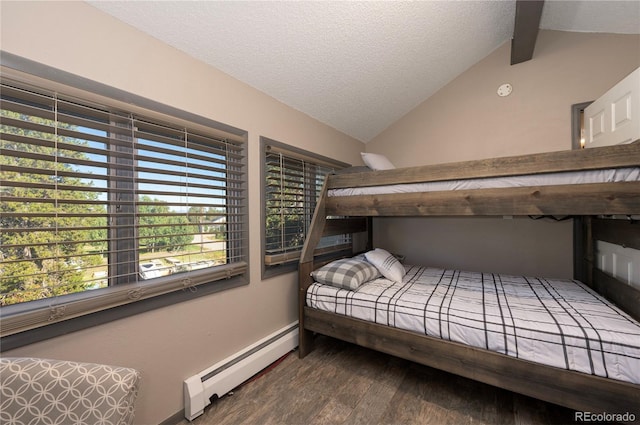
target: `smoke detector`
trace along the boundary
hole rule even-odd
[[[512,87],[509,83],[505,83],[498,87],[497,92],[497,93],[500,97],[504,97],[509,95],[510,94],[511,94],[513,88]]]

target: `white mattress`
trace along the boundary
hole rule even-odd
[[[554,367],[640,384],[640,324],[608,301],[581,283],[569,280],[547,279],[469,272],[406,265],[407,273],[403,281],[397,283],[381,278],[365,283],[356,290],[350,291],[316,283],[310,286],[307,293],[307,305],[314,308],[465,344]]]
[[[422,183],[387,185],[367,187],[335,189],[329,190],[328,196],[378,195],[383,194],[440,191],[463,190],[491,188],[528,187],[573,184],[640,181],[640,167],[623,168],[554,173],[549,173],[490,178],[456,180]]]

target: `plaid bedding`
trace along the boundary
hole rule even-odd
[[[582,283],[570,280],[533,278],[412,266],[405,266],[407,273],[402,282],[393,282],[383,278],[373,280],[352,291],[315,283],[310,286],[307,293],[307,305],[319,309],[494,351],[514,357],[564,369],[640,384],[640,324]]]

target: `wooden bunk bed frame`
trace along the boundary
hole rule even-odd
[[[640,166],[640,141],[625,145],[415,167],[391,170],[327,176],[300,259],[299,268],[299,357],[305,357],[313,348],[313,333],[323,334],[522,394],[580,411],[619,413],[632,412],[640,419],[640,385],[542,365],[486,350],[318,310],[306,306],[306,292],[312,281],[310,273],[329,261],[316,259],[314,252],[322,236],[368,231],[368,247],[372,247],[371,216],[474,216],[531,215],[574,216],[577,238],[574,244],[575,275],[640,321],[640,290],[617,280],[597,269],[594,264],[596,239],[640,250],[640,224],[631,219],[631,215],[640,214],[640,182],[606,183],[449,191],[416,193],[327,197],[329,189],[502,176]],[[626,220],[595,217],[613,215],[629,216]]]

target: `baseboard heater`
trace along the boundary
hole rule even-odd
[[[298,346],[298,323],[297,321],[271,334],[252,345],[193,376],[184,381],[184,391],[185,417],[190,421],[203,413],[206,406],[210,404],[210,399],[215,395],[221,397],[247,380]]]

